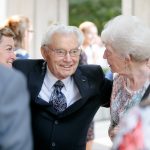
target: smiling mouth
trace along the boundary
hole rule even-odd
[[[7,62],[8,64],[12,64],[14,62]]]
[[[71,68],[73,66],[71,65],[61,65],[61,67],[66,68]]]
[[[70,66],[66,66],[62,68],[65,70],[70,70],[72,68]]]
[[[62,66],[65,68],[70,68],[70,66]]]

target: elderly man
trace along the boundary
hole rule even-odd
[[[92,65],[78,66],[81,51],[80,46],[82,45],[83,39],[82,34],[78,28],[73,26],[57,25],[51,25],[48,29],[43,38],[41,45],[41,52],[44,60],[18,60],[14,62],[14,67],[22,71],[26,76],[28,80],[28,85],[31,96],[32,124],[33,128],[34,140],[34,149],[37,150],[85,150],[87,132],[89,125],[93,118],[96,112],[100,106],[109,106],[112,86],[111,82],[104,78],[104,75],[100,66]]]

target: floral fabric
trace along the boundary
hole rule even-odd
[[[112,145],[112,150],[150,150],[150,141],[149,143],[150,135],[150,117],[148,117],[148,114],[150,114],[150,106],[143,108],[136,106],[125,115],[122,120],[120,124],[120,129],[117,135],[114,140],[113,147]]]
[[[111,113],[111,125],[112,127],[117,126],[120,120],[129,109],[134,106],[139,104],[149,84],[149,81],[145,82],[145,83],[142,88],[137,91],[132,91],[127,88],[127,80],[124,76],[118,75],[116,75],[115,79],[114,77],[113,89],[111,99],[111,105],[110,109]]]

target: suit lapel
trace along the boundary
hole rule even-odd
[[[87,77],[88,76],[83,75],[81,70],[79,69],[77,69],[77,70],[73,76],[73,77],[81,95],[81,99],[76,102],[65,110],[64,112],[59,115],[60,118],[68,115],[74,112],[82,107],[86,102],[89,98],[90,97],[95,94],[96,90],[95,92],[95,87],[90,84],[90,82]]]
[[[89,90],[89,83],[87,77],[83,75],[81,71],[78,69],[77,70],[73,76],[73,77],[78,88],[82,98],[83,98],[87,97],[89,93],[86,92]]]
[[[32,96],[32,100],[36,100],[37,97],[40,91],[41,90],[45,75],[46,71],[46,64],[45,62],[43,63],[39,66],[39,64],[33,68],[35,69],[32,70],[32,72],[30,72],[29,77],[29,81],[28,81],[30,86],[29,87],[32,95],[30,96]]]

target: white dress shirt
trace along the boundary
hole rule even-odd
[[[63,91],[61,92],[65,95],[67,102],[67,107],[68,107],[81,98],[81,96],[77,87],[75,83],[73,78],[72,77],[68,77],[65,79],[61,80],[64,84],[64,86],[61,91]],[[53,86],[58,79],[52,74],[48,68],[47,66],[47,69],[44,80],[41,90],[38,96],[40,98],[46,101],[46,103],[47,101],[48,103],[51,96],[52,91],[53,93],[54,88]]]

